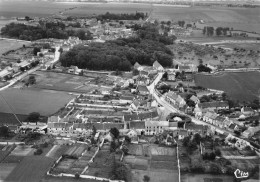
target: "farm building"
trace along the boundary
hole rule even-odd
[[[169,128],[169,121],[145,121],[145,134],[148,135],[156,135],[162,133],[164,130]]]

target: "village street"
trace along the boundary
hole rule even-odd
[[[181,114],[186,115],[191,118],[192,122],[196,123],[197,124],[206,125],[210,127],[211,129],[212,127],[214,128],[216,132],[221,133],[223,134],[224,132],[229,134],[238,139],[240,139],[244,140],[243,138],[235,136],[236,135],[232,132],[211,124],[198,119],[189,115],[188,115],[181,111],[175,108],[166,101],[165,101],[163,97],[159,96],[159,94],[155,89],[155,85],[157,85],[161,79],[163,75],[163,73],[159,73],[156,78],[150,86],[148,86],[148,88],[153,97],[155,98],[157,102],[161,105],[167,110],[171,112],[173,112]],[[249,146],[253,147],[255,150],[256,148],[251,145]]]

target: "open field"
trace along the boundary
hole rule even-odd
[[[22,161],[9,175],[6,180],[8,181],[25,182],[23,181],[30,182],[37,182],[41,180],[44,176],[53,163],[54,161],[53,159],[45,157],[39,156],[27,156],[29,157],[25,157]]]
[[[223,175],[218,175],[202,174],[194,174],[191,173],[187,174],[182,174],[181,177],[181,182],[208,182],[210,181],[215,182],[213,181],[218,182],[229,182],[233,181],[233,176]]]
[[[36,71],[33,75],[35,76],[37,84],[32,87],[36,88],[53,90],[71,92],[84,93],[92,91],[96,89],[100,90],[101,88],[92,84],[88,84],[88,83],[92,78],[74,75],[61,73],[49,72]],[[102,87],[102,90],[110,90],[108,89],[107,89]]]
[[[199,74],[195,75],[195,80],[196,84],[204,87],[213,89],[222,90],[226,92],[231,98],[235,100],[244,101],[253,100],[258,98],[258,93],[260,86],[260,72],[231,72],[229,73],[224,73],[216,76],[212,75],[209,75],[211,76]]]
[[[14,50],[18,48],[28,44],[28,42],[19,41],[11,40],[4,40],[0,38],[0,55],[1,55],[7,51],[12,50]]]
[[[4,181],[6,178],[12,171],[17,165],[16,163],[0,163],[0,181]]]
[[[1,124],[14,125],[18,125],[20,124],[12,113],[6,113],[0,112]],[[25,121],[28,117],[28,115],[16,114],[16,115],[21,122]],[[2,103],[1,99],[0,98],[0,103]]]
[[[43,116],[47,116],[52,114],[58,111],[60,108],[65,106],[74,96],[67,94],[69,93],[53,91],[45,90],[44,90],[22,89],[10,88],[4,90],[0,92],[7,102],[12,108],[12,110],[11,110],[5,102],[1,96],[0,99],[0,112],[6,113],[10,113],[13,111],[14,112],[18,114],[27,115],[32,112],[38,112]]]
[[[134,13],[137,11],[147,12],[148,14],[152,9],[151,19],[166,20],[172,20],[176,21],[180,20],[184,20],[187,22],[200,20],[204,20],[205,25],[217,26],[232,27],[235,29],[253,31],[259,32],[260,21],[258,16],[256,16],[259,12],[259,8],[245,8],[209,7],[190,7],[186,8],[180,7],[176,7],[168,5],[156,5],[137,3],[81,3],[73,2],[67,3],[59,2],[61,3],[49,2],[37,2],[25,1],[13,2],[1,1],[0,12],[0,16],[8,18],[15,16],[19,17],[22,16],[38,16],[42,17],[57,13],[67,8],[78,7],[74,9],[66,12],[63,14],[72,15],[85,15],[100,14],[108,12],[115,13]]]

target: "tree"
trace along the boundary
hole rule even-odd
[[[8,137],[9,135],[9,130],[7,126],[0,126],[0,136],[3,137]]]
[[[215,31],[216,31],[216,35],[218,36],[222,35],[223,28],[221,27],[217,27]]]
[[[216,156],[221,156],[221,151],[218,149],[216,149],[215,152]]]
[[[83,30],[78,30],[77,35],[78,38],[82,40],[86,40],[86,38],[85,31]]]
[[[144,175],[143,180],[143,182],[149,182],[150,181],[150,177],[146,175]]]
[[[75,173],[75,179],[79,179],[80,178],[80,174],[79,173]]]
[[[24,67],[20,67],[20,71],[24,72],[25,70],[25,68]]]
[[[187,147],[190,141],[190,137],[189,136],[185,136],[187,137],[184,137],[182,143],[183,141],[183,146]]]
[[[117,147],[116,143],[114,142],[116,141],[111,141],[110,146],[110,152],[115,152]]]
[[[215,174],[219,174],[222,173],[221,169],[219,165],[215,163],[211,163],[210,165],[210,169],[211,173]]]
[[[36,56],[38,52],[40,52],[41,51],[39,47],[34,47],[33,52],[34,55]]]
[[[127,143],[131,143],[131,138],[127,136],[125,136],[125,140]]]
[[[227,95],[224,91],[222,94],[222,100],[225,101],[226,101],[227,97]]]
[[[92,135],[95,136],[97,131],[95,126],[93,124],[92,129]]]
[[[202,138],[201,137],[199,133],[196,133],[194,136],[193,140],[198,144],[200,143]]]
[[[198,72],[211,72],[212,71],[211,68],[208,67],[204,65],[200,64],[198,67]]]
[[[168,74],[169,73],[165,72],[162,77],[163,78],[166,80],[168,80]]]
[[[29,122],[35,122],[39,121],[40,117],[40,114],[37,112],[33,112],[29,114],[28,118],[27,118]]]
[[[28,82],[31,86],[32,85],[36,83],[36,79],[35,76],[31,75],[30,77],[29,75]]]
[[[114,127],[115,128],[111,128],[110,131],[110,133],[113,134],[114,138],[117,139],[119,138],[119,130],[118,129]]]

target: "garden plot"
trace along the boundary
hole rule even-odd
[[[114,162],[113,162],[117,157],[114,158],[113,154],[111,154],[109,150],[107,150],[101,149],[97,154],[92,163],[89,164],[89,168],[88,169],[84,174],[89,175],[106,178],[109,178],[111,174],[112,170],[112,166]]]
[[[130,164],[132,169],[145,170],[147,170],[149,164],[148,159],[138,157],[132,156],[126,156],[124,159],[125,162],[129,164]]]
[[[140,182],[144,180],[143,179],[144,175],[146,175],[150,177],[150,182],[173,182],[178,181],[178,171],[174,172],[173,171],[169,172],[164,170],[165,171],[152,171],[136,170],[132,170],[132,174],[133,178],[132,181],[136,182]]]
[[[129,147],[129,152],[128,153],[132,155],[136,155],[141,156],[143,155],[143,146],[141,145],[134,144],[130,144]]]
[[[155,145],[151,145],[150,147],[149,145],[150,154],[153,155],[164,155],[171,156],[176,155],[176,150],[173,148],[159,147]]]
[[[178,162],[168,161],[170,162],[166,161],[151,161],[150,168],[151,166],[151,169],[161,170],[159,169],[166,170],[178,170],[177,163]]]
[[[260,163],[259,159],[232,159],[234,160],[230,159],[230,161],[232,164],[234,166],[240,169],[245,169],[243,170],[251,169],[260,165]]]
[[[18,145],[11,153],[10,155],[13,156],[11,155],[16,156],[22,156],[33,155],[33,152],[36,150],[30,147],[32,146],[20,145]]]

